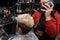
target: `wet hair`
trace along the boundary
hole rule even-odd
[[[28,27],[24,24],[20,23],[18,23],[18,28],[21,28],[22,34],[26,34],[31,31],[32,28]]]

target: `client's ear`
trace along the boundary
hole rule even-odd
[[[16,23],[16,30],[18,33],[18,23]]]

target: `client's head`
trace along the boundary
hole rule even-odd
[[[16,18],[17,22],[17,28],[19,33],[22,34],[26,34],[33,28],[34,22],[34,21],[31,15],[27,14],[20,14],[22,15],[18,15]]]

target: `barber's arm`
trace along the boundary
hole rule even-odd
[[[36,28],[39,22],[41,15],[41,13],[37,11],[36,10],[32,16],[34,20],[34,28]]]
[[[52,15],[50,15],[52,10],[53,10],[54,5],[51,1],[52,6],[50,6],[47,4],[43,5],[43,2],[42,5],[45,9],[40,9],[45,12],[46,22],[46,31],[51,38],[54,38],[56,36],[57,32],[57,28],[56,25],[57,27],[56,20],[55,19],[50,16]],[[46,7],[47,6],[49,7]]]

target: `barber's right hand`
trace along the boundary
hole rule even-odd
[[[42,2],[42,5],[45,9],[42,8],[41,11],[45,12],[46,21],[47,19],[50,20],[51,19],[51,15],[50,15],[53,10],[54,4],[51,2],[52,5],[51,6],[46,3],[47,4],[43,4]]]

